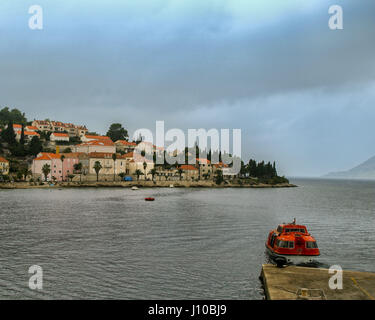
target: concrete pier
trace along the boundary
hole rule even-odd
[[[329,286],[329,279],[335,274],[329,274],[328,269],[291,266],[280,268],[270,264],[264,264],[262,267],[261,277],[265,290],[266,298],[270,300],[295,300],[299,299],[316,300],[326,299],[329,300],[375,300],[375,273],[343,270],[343,289],[332,290]]]

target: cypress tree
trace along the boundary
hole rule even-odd
[[[199,152],[200,154],[200,150],[197,144],[195,144],[195,150],[196,156],[195,154],[196,158],[199,158],[200,157]]]
[[[25,144],[24,128],[24,126],[22,123],[22,128],[20,140],[20,144],[23,145]]]
[[[278,176],[276,168],[276,164],[274,160],[273,165],[273,174],[276,178]]]
[[[5,142],[6,142],[10,145],[14,145],[16,142],[16,135],[13,128],[13,124],[11,120],[10,120],[7,127],[3,132],[2,136]]]
[[[41,152],[43,148],[42,149],[42,144],[40,140],[37,136],[34,136],[30,142],[29,145],[29,153],[35,156],[40,152]]]

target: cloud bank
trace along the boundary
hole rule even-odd
[[[32,31],[27,28],[29,1],[5,1],[0,4],[0,105],[21,108],[29,118],[50,118],[86,124],[93,131],[105,132],[111,122],[120,121],[131,131],[141,127],[153,128],[156,120],[165,120],[167,126],[185,128],[241,128],[243,132],[243,152],[246,158],[277,160],[282,173],[289,175],[319,175],[329,171],[344,170],[375,154],[371,135],[375,116],[374,101],[375,62],[374,57],[375,4],[372,0],[356,1],[260,1],[192,1],[79,1],[38,1],[44,11],[44,30]],[[341,4],[344,10],[344,30],[333,31],[328,28],[328,7],[332,4]]]

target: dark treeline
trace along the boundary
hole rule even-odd
[[[271,162],[266,163],[263,161],[257,163],[254,159],[250,159],[247,165],[242,164],[241,173],[243,174],[247,174],[251,177],[264,178],[273,178],[278,176],[276,168],[276,163],[271,164]]]
[[[0,110],[0,128],[4,128],[4,126],[8,124],[10,121],[15,124],[20,124],[26,126],[27,124],[27,120],[24,113],[17,109],[8,110],[10,108],[6,107]]]
[[[8,144],[8,148],[13,156],[20,157],[28,156],[30,155],[35,156],[43,150],[42,143],[38,137],[34,136],[28,144],[25,143],[24,128],[22,124],[20,141],[18,143],[16,140],[16,134],[15,134],[12,121],[9,121],[6,129],[3,129],[0,136],[0,142],[5,142]],[[0,152],[2,151],[0,147]]]
[[[20,157],[28,156],[30,155],[34,156],[42,151],[42,143],[38,137],[33,137],[31,141],[27,145],[25,141],[24,127],[32,123],[28,123],[24,113],[23,113],[17,109],[8,110],[10,108],[6,107],[0,110],[0,129],[2,130],[0,136],[0,153],[2,153],[2,144],[3,142],[7,143],[9,150],[13,156]],[[13,124],[20,124],[22,125],[20,141],[18,143],[16,140],[16,134],[13,127]]]

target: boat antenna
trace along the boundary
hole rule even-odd
[[[295,226],[296,222],[296,218],[294,218],[293,223]]]

